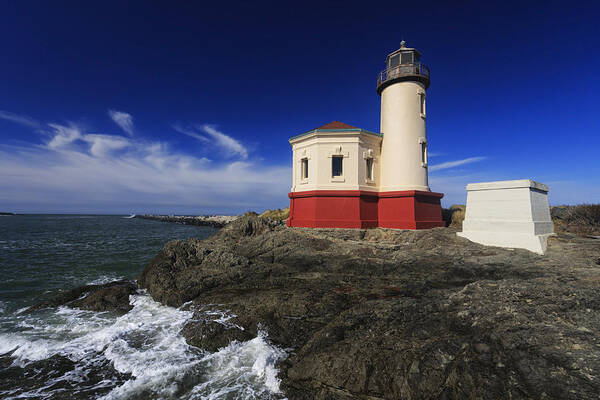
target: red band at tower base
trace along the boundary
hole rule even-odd
[[[419,191],[372,192],[368,191],[337,191],[318,190],[314,191],[294,192],[289,193],[290,203],[290,215],[286,224],[291,227],[330,228],[372,228],[377,227],[401,229],[426,229],[445,226],[442,216],[441,203],[442,193]]]

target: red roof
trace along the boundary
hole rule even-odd
[[[355,127],[344,123],[339,121],[334,121],[317,128],[315,129],[359,129]]]

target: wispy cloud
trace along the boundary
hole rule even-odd
[[[130,145],[130,141],[125,138],[111,135],[93,134],[87,134],[81,138],[90,145],[90,152],[93,156],[100,157],[104,157],[109,156],[111,152],[125,148]]]
[[[234,156],[238,156],[244,160],[248,158],[249,152],[247,148],[240,142],[236,139],[218,130],[212,125],[205,124],[203,125],[197,125],[192,128],[187,128],[180,125],[174,125],[173,128],[178,132],[196,139],[205,143],[211,143],[222,150],[225,155],[230,157]]]
[[[27,116],[17,114],[1,110],[0,111],[0,119],[6,120],[31,128],[38,129],[42,126],[39,122],[34,119]]]
[[[203,130],[214,139],[219,146],[233,154],[237,154],[245,160],[248,156],[248,152],[246,148],[238,141],[232,137],[225,134],[219,131],[214,127],[210,125],[204,125],[202,127]]]
[[[81,138],[82,134],[79,129],[79,128],[74,125],[66,126],[58,124],[51,123],[47,125],[53,130],[49,134],[53,135],[51,139],[47,144],[48,148],[53,149],[57,149],[64,148],[70,145],[75,141]]]
[[[27,211],[74,211],[89,212],[108,211],[117,212],[140,211],[169,213],[174,212],[202,213],[207,212],[235,212],[285,206],[290,182],[291,167],[287,165],[266,165],[257,160],[249,160],[246,152],[234,146],[228,151],[241,155],[236,161],[210,160],[173,149],[168,143],[100,133],[92,133],[74,123],[61,124],[51,123],[44,130],[45,144],[9,146],[0,144],[0,169],[2,176],[0,183],[0,208]],[[208,140],[218,142],[211,134],[199,134]]]
[[[472,157],[459,160],[445,162],[443,163],[432,165],[429,167],[429,171],[434,172],[432,171],[437,171],[451,168],[480,161],[485,160],[487,157],[480,156],[478,157]]]
[[[109,117],[125,132],[129,135],[133,137],[134,129],[133,118],[131,114],[125,112],[113,110],[109,110],[108,113]]]
[[[44,132],[52,137],[46,144],[47,149],[58,150],[88,151],[90,155],[97,157],[107,157],[111,152],[128,147],[131,143],[127,138],[115,135],[95,134],[83,133],[82,129],[72,122],[68,125],[64,125],[53,123],[49,123],[50,130]]]
[[[178,132],[196,139],[203,142],[210,142],[210,139],[190,129],[188,129],[176,124],[172,126],[174,130]]]

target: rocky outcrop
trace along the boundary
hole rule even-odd
[[[0,354],[0,393],[7,395],[4,399],[34,398],[38,399],[47,398],[54,400],[95,399],[107,394],[112,388],[105,382],[112,382],[116,385],[123,383],[131,378],[131,374],[123,373],[116,370],[112,362],[106,359],[97,359],[94,368],[85,369],[85,376],[77,367],[77,362],[61,355],[54,355],[48,358],[29,362],[25,365],[21,365],[11,357],[12,351],[6,354]],[[69,379],[61,379],[64,375],[82,376],[75,386]],[[42,391],[44,389],[52,389],[51,397]],[[39,395],[32,398],[32,393],[43,392]]]
[[[287,208],[279,209],[269,209],[258,216],[262,218],[267,218],[272,220],[283,221],[287,220],[289,217],[290,210],[288,206]]]
[[[261,325],[275,344],[292,349],[280,368],[283,389],[288,399],[494,399],[505,398],[592,399],[600,392],[600,241],[561,235],[550,239],[545,257],[525,251],[486,247],[456,236],[453,228],[439,228],[424,231],[291,229],[280,223],[249,216],[236,220],[208,239],[169,242],[143,273],[138,282],[157,300],[175,307],[191,300],[199,305],[216,304],[238,316],[230,321],[254,336]],[[182,332],[191,344],[217,349],[231,340],[244,340],[240,333],[207,323],[188,324]]]
[[[151,215],[136,215],[135,218],[160,221],[163,222],[169,222],[187,225],[202,226],[208,226],[216,228],[221,228],[238,217],[236,216],[224,216],[220,215],[208,216],[195,216]]]
[[[138,288],[135,282],[123,280],[124,281],[116,281],[100,285],[85,285],[67,291],[58,295],[52,299],[41,302],[29,308],[27,311],[33,311],[45,308],[67,305],[86,310],[102,312],[109,311],[123,314],[129,311],[132,307],[129,303],[129,296],[136,293]]]
[[[229,326],[225,324],[214,321],[206,320],[195,320],[193,319],[185,325],[181,333],[185,337],[188,344],[201,348],[208,351],[213,352],[228,345],[231,341],[246,341],[251,339],[256,336],[247,331],[235,326]]]

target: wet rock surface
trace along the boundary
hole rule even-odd
[[[85,285],[72,289],[60,294],[52,299],[38,303],[27,310],[29,312],[51,307],[56,307],[66,305],[86,310],[102,312],[109,311],[123,314],[129,311],[133,307],[129,303],[129,296],[136,293],[138,287],[136,283],[131,281],[123,280],[99,285]]]
[[[596,399],[600,390],[600,240],[561,235],[550,238],[545,257],[525,251],[486,247],[456,236],[453,228],[438,228],[425,231],[290,229],[277,222],[244,216],[208,239],[169,242],[139,277],[140,287],[146,288],[155,300],[177,307],[190,300],[199,305],[217,304],[238,316],[230,321],[254,336],[261,325],[274,343],[290,350],[289,357],[279,366],[283,389],[288,399],[497,399],[501,398]],[[202,323],[188,324],[182,332],[190,344],[215,348],[230,340],[244,339],[223,334],[222,327]]]
[[[256,336],[251,333],[237,327],[225,325],[214,321],[202,320],[194,320],[187,323],[182,330],[182,334],[186,339],[187,343],[197,347],[211,352],[215,352],[222,348],[227,346],[230,342],[235,341],[243,342],[251,339]]]
[[[78,373],[75,362],[63,356],[55,355],[47,359],[30,362],[25,367],[14,363],[11,353],[0,355],[0,391],[11,394],[10,398],[32,398],[39,399],[48,397],[41,394],[38,398],[31,396],[31,392],[40,389],[40,382],[52,382],[43,388],[52,392],[52,399],[62,400],[98,398],[108,393],[112,387],[111,383],[123,383],[132,376],[128,374],[122,374],[115,370],[111,362],[107,360],[99,361],[93,368],[85,369],[83,378],[75,384],[67,379],[60,379],[67,375]],[[17,387],[14,383],[19,382]]]

